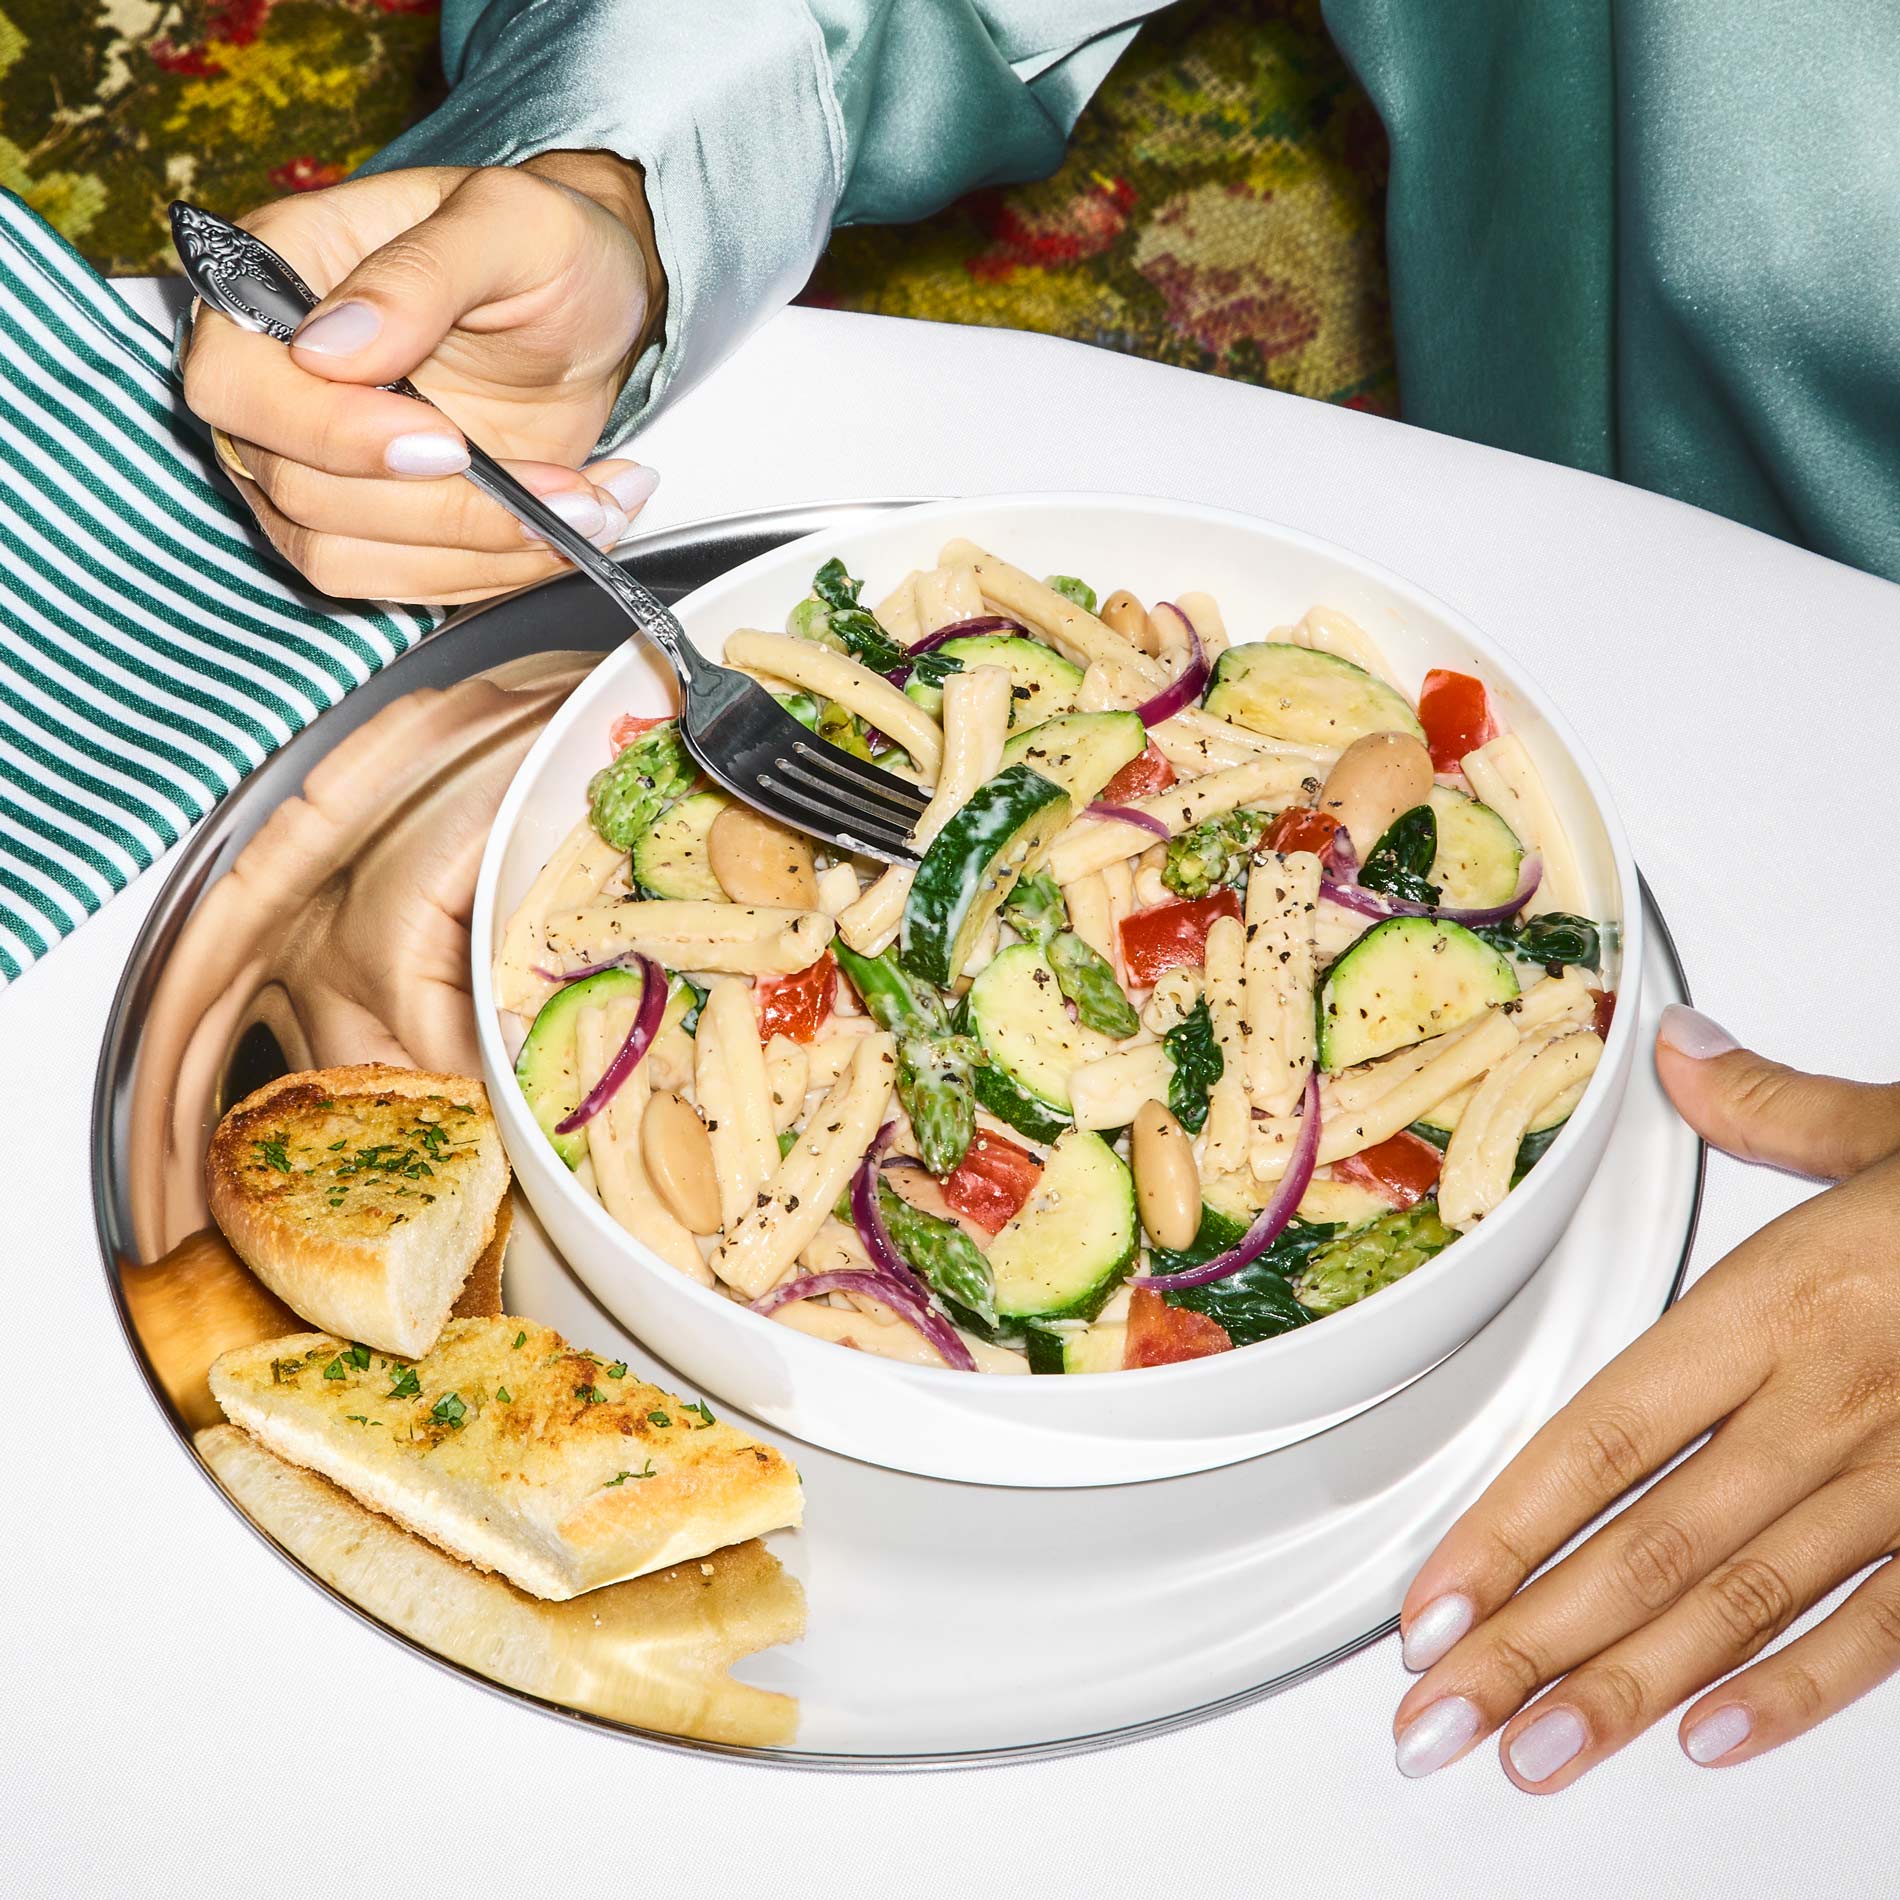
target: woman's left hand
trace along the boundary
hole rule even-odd
[[[1900,1545],[1900,1090],[1793,1072],[1739,1048],[1710,1020],[1680,1006],[1666,1012],[1656,1054],[1662,1081],[1685,1119],[1716,1147],[1839,1184],[1777,1219],[1717,1265],[1543,1429],[1448,1534],[1413,1582],[1401,1612],[1406,1666],[1427,1671],[1400,1703],[1394,1723],[1399,1768],[1410,1777],[1432,1773],[1499,1728],[1504,1772],[1526,1792],[1557,1792],[1712,1683],[1680,1720],[1679,1741],[1693,1762],[1725,1765],[1754,1757],[1804,1732],[1900,1669],[1900,1569],[1882,1561]],[[1546,1574],[1526,1579],[1598,1513],[1708,1430],[1708,1442]],[[1873,1563],[1879,1565],[1830,1616],[1764,1661],[1742,1668],[1826,1593]]]

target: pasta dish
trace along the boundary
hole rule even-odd
[[[1005,1374],[1117,1372],[1237,1349],[1314,1322],[1393,1285],[1495,1212],[1561,1133],[1597,1067],[1614,1004],[1615,923],[1592,917],[1577,859],[1529,754],[1480,678],[1436,668],[1410,690],[1358,624],[1323,604],[1259,639],[1231,640],[1216,601],[1196,592],[1153,605],[1058,574],[1044,580],[960,539],[869,608],[840,561],[826,561],[780,631],[734,630],[723,653],[821,737],[927,788],[915,867],[841,857],[705,785],[670,719],[618,718],[577,820],[501,933],[493,973],[496,1004],[515,1021],[518,1084],[546,1139],[609,1216],[675,1271],[806,1334],[918,1365]]]

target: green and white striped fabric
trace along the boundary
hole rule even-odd
[[[438,624],[430,609],[332,601],[310,591],[261,552],[242,504],[216,470],[205,436],[185,410],[171,370],[171,340],[142,320],[20,199],[0,191],[0,752],[0,985],[11,980],[128,884],[268,755]]]

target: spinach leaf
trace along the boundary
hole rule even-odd
[[[827,630],[842,642],[847,653],[875,672],[886,673],[906,663],[908,656],[877,621],[873,612],[859,604],[860,581],[849,576],[841,560],[834,558],[820,567],[813,579],[813,593],[825,606]]]
[[[1498,950],[1521,961],[1542,966],[1554,972],[1567,965],[1599,970],[1602,962],[1602,930],[1593,920],[1569,913],[1549,912],[1515,922],[1474,927],[1475,933]]]
[[[1224,1059],[1215,1035],[1208,1003],[1203,995],[1183,1021],[1165,1033],[1162,1042],[1175,1066],[1170,1082],[1168,1107],[1178,1121],[1191,1133],[1199,1133],[1206,1119],[1209,1093],[1224,1073]]]
[[[1437,852],[1437,821],[1431,806],[1422,804],[1399,816],[1381,837],[1366,858],[1359,873],[1359,883],[1367,889],[1405,901],[1437,906],[1442,891],[1427,878]]]
[[[1295,1299],[1290,1280],[1316,1250],[1341,1232],[1337,1224],[1310,1224],[1294,1219],[1260,1258],[1240,1272],[1204,1286],[1163,1293],[1166,1303],[1201,1313],[1220,1323],[1238,1348],[1292,1329],[1318,1317]],[[1190,1248],[1180,1251],[1153,1249],[1151,1272],[1165,1275],[1201,1265],[1240,1241],[1247,1225],[1204,1205],[1200,1227]]]
[[[1517,1185],[1550,1147],[1565,1124],[1561,1122],[1551,1128],[1527,1133],[1522,1139],[1514,1162],[1512,1185]],[[1429,1122],[1415,1122],[1409,1126],[1408,1132],[1428,1142],[1442,1152],[1449,1146],[1450,1132]]]

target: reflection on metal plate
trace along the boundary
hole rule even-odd
[[[1217,1473],[1121,1489],[1028,1494],[912,1478],[792,1444],[808,1495],[806,1530],[561,1604],[543,1603],[443,1555],[222,1424],[204,1377],[217,1353],[302,1327],[207,1225],[201,1166],[210,1132],[229,1103],[284,1070],[378,1059],[463,1074],[477,1071],[467,987],[467,923],[486,829],[517,764],[554,708],[625,630],[610,604],[577,582],[561,580],[458,620],[367,685],[278,754],[205,822],[151,912],[118,995],[101,1059],[93,1151],[102,1244],[133,1348],[171,1425],[227,1496],[320,1587],[386,1632],[473,1678],[548,1709],[656,1741],[823,1766],[953,1765],[1094,1747],[1194,1720],[1285,1686],[1387,1628],[1410,1567],[1528,1431],[1674,1294],[1699,1192],[1699,1153],[1640,1076],[1600,1181],[1557,1255],[1485,1333],[1401,1395],[1306,1444]],[[647,539],[631,556],[668,600],[784,540],[894,504],[846,504],[703,524]],[[593,1305],[519,1206],[506,1266],[508,1304],[673,1385],[678,1382]],[[1684,993],[1659,928],[1645,1009]],[[1633,1262],[1606,1294],[1600,1261]]]

